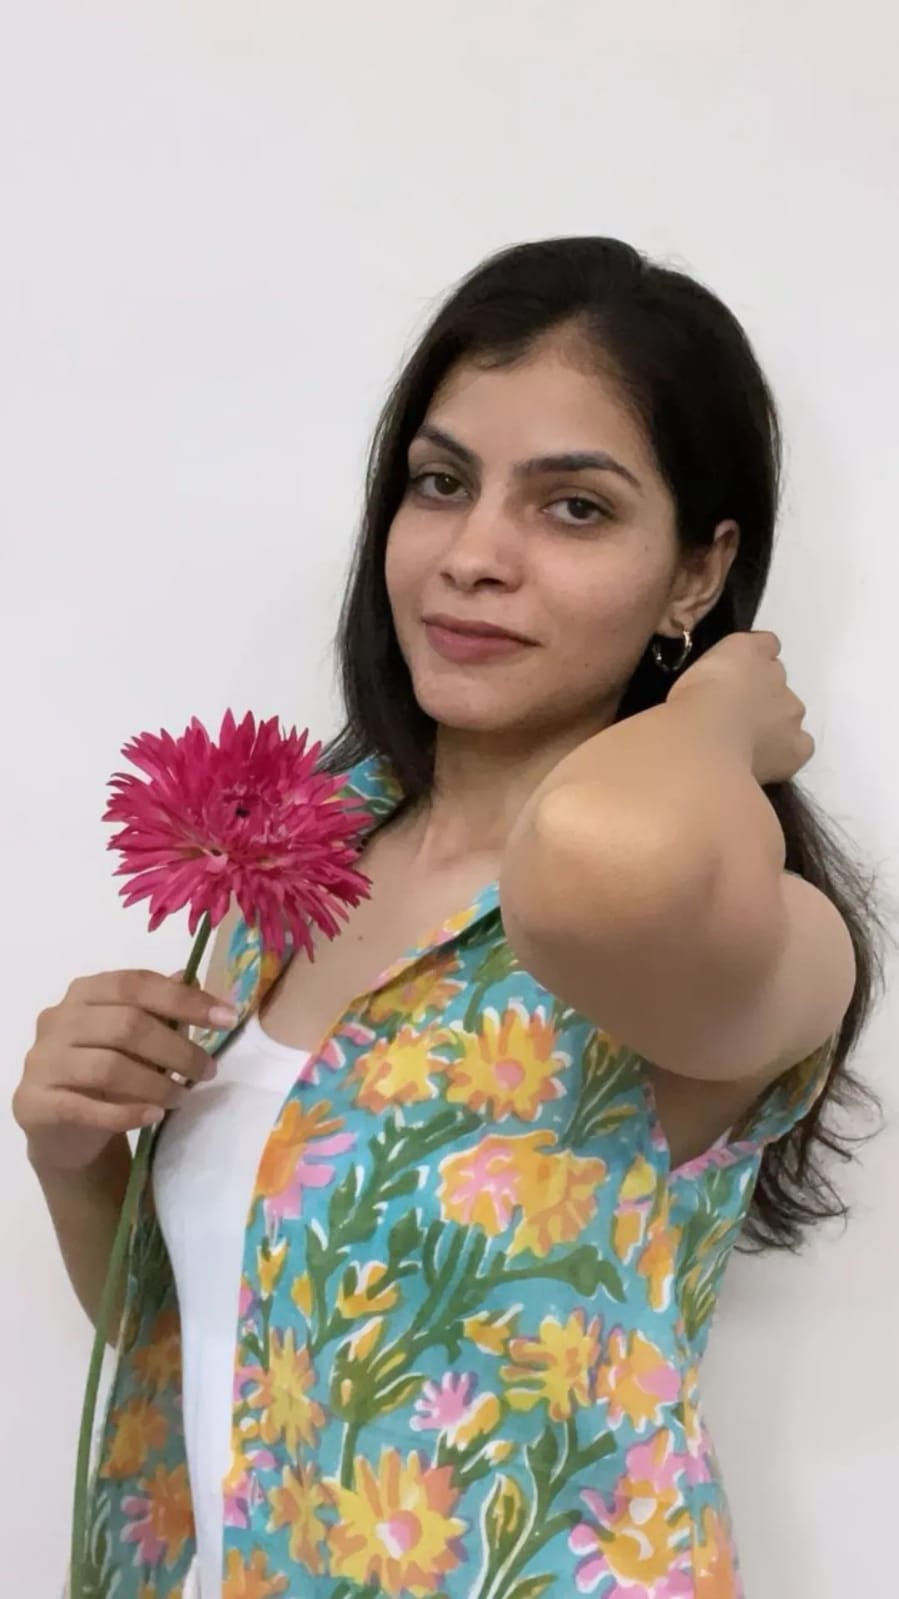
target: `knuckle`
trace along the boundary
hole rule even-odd
[[[132,1005],[126,1005],[121,1008],[116,1021],[115,1034],[116,1041],[127,1046],[133,1046],[139,1044],[145,1040],[147,1029],[147,1020],[145,1014],[139,1009]]]
[[[131,970],[125,970],[116,974],[117,984],[117,992],[121,1002],[131,1007],[139,1007],[145,992],[146,978],[148,974],[141,971]]]

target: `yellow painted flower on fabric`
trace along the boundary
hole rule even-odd
[[[694,1547],[694,1565],[695,1599],[732,1599],[740,1593],[740,1581],[738,1576],[734,1546],[730,1528],[726,1520],[712,1506],[706,1506],[701,1513],[701,1537]]]
[[[296,1455],[300,1444],[313,1444],[325,1420],[325,1411],[309,1394],[316,1379],[307,1347],[296,1350],[294,1328],[285,1331],[271,1330],[268,1371],[259,1370],[259,1385],[248,1394],[248,1403],[252,1409],[260,1410],[260,1434],[264,1442],[271,1444],[283,1438],[291,1455]]]
[[[510,1362],[499,1370],[506,1386],[506,1397],[513,1410],[530,1410],[540,1402],[547,1402],[549,1417],[556,1421],[569,1420],[577,1406],[587,1406],[593,1402],[596,1374],[600,1353],[599,1337],[601,1322],[597,1316],[587,1323],[585,1309],[577,1308],[563,1324],[552,1316],[542,1319],[537,1338],[519,1337],[511,1339],[508,1348]]]
[[[268,1575],[268,1562],[264,1551],[258,1547],[253,1550],[247,1563],[240,1551],[231,1548],[227,1555],[225,1578],[220,1599],[273,1599],[273,1596],[284,1594],[288,1586],[288,1577],[278,1574]]]
[[[598,1190],[608,1174],[606,1163],[598,1157],[584,1157],[567,1150],[542,1152],[521,1157],[520,1205],[523,1215],[510,1244],[509,1255],[515,1255],[526,1249],[542,1259],[558,1244],[575,1242],[596,1215]]]
[[[271,1298],[287,1257],[287,1239],[281,1239],[272,1247],[266,1239],[257,1249],[257,1277],[260,1293],[263,1298]]]
[[[675,1404],[681,1392],[681,1379],[678,1369],[667,1360],[662,1352],[639,1331],[626,1332],[621,1328],[614,1328],[608,1336],[605,1361],[597,1377],[597,1398],[607,1401],[609,1425],[616,1429],[626,1418],[639,1434],[651,1424],[657,1426],[662,1423],[664,1407]]]
[[[313,1290],[311,1280],[308,1273],[297,1274],[292,1283],[290,1290],[290,1296],[293,1302],[302,1313],[308,1323],[312,1315],[313,1299]]]
[[[386,1264],[372,1259],[360,1267],[353,1265],[350,1269],[353,1279],[353,1286],[346,1290],[341,1282],[337,1296],[337,1310],[348,1320],[389,1310],[397,1303],[398,1289],[395,1283],[389,1283],[382,1291],[377,1288],[387,1272]]]
[[[177,1381],[181,1372],[181,1352],[180,1323],[178,1313],[172,1309],[160,1312],[153,1325],[147,1343],[133,1352],[133,1364],[145,1385],[160,1393]]]
[[[506,1353],[509,1340],[515,1333],[520,1307],[514,1307],[500,1314],[482,1311],[463,1321],[463,1336],[484,1351],[500,1356]]]
[[[673,1596],[689,1594],[689,1515],[678,1486],[679,1460],[674,1452],[672,1435],[663,1429],[646,1443],[632,1448],[626,1455],[627,1470],[619,1479],[610,1500],[592,1488],[579,1493],[588,1513],[569,1533],[569,1547],[579,1558],[575,1581],[579,1592],[593,1592],[606,1577],[614,1579],[609,1595],[631,1591]],[[727,1599],[736,1599],[736,1591]]]
[[[358,1455],[354,1463],[354,1480],[350,1488],[331,1478],[325,1484],[339,1520],[329,1533],[330,1576],[345,1578],[362,1586],[373,1584],[389,1599],[424,1598],[441,1590],[446,1576],[466,1558],[460,1540],[468,1524],[453,1514],[461,1490],[454,1486],[451,1467],[430,1465],[424,1456],[413,1452],[404,1460],[396,1449],[383,1450],[376,1468]]]
[[[445,1032],[431,1027],[419,1030],[409,1025],[403,1025],[393,1040],[381,1038],[368,1050],[357,1058],[353,1068],[353,1076],[358,1084],[355,1097],[358,1105],[370,1111],[380,1112],[392,1105],[419,1102],[435,1097],[437,1090],[431,1074],[444,1072],[446,1061],[435,1053],[435,1045],[445,1041]]]
[[[120,1479],[132,1476],[142,1470],[151,1452],[164,1447],[168,1429],[165,1416],[154,1402],[137,1397],[112,1410],[110,1418],[110,1443],[100,1470],[100,1476],[109,1479]]]
[[[327,1539],[329,1528],[319,1515],[320,1510],[328,1504],[328,1498],[322,1485],[312,1470],[299,1466],[283,1468],[281,1485],[270,1490],[268,1497],[271,1514],[268,1531],[277,1531],[285,1527],[290,1528],[289,1547],[291,1558],[304,1566],[314,1574],[320,1574],[324,1569],[321,1545]]]
[[[450,1029],[462,1054],[447,1065],[447,1099],[478,1111],[487,1111],[499,1121],[510,1115],[533,1122],[546,1102],[560,1097],[564,1089],[559,1075],[570,1063],[570,1057],[557,1049],[557,1031],[540,1008],[529,1013],[519,1002],[510,1003],[501,1017],[490,1008],[482,1013],[478,1033],[469,1032],[459,1025]]]
[[[643,1242],[651,1203],[658,1185],[658,1178],[655,1170],[647,1158],[640,1153],[627,1171],[619,1189],[612,1229],[612,1244],[618,1259],[627,1264],[637,1249]]]
[[[442,925],[442,933],[446,939],[455,937],[472,925],[478,914],[478,905],[475,903],[449,916]]]
[[[667,1309],[671,1300],[675,1275],[677,1250],[681,1229],[671,1226],[667,1207],[654,1217],[649,1226],[645,1245],[640,1255],[636,1268],[639,1275],[647,1280],[647,1289],[650,1306],[657,1311]]]
[[[465,985],[455,976],[461,969],[457,955],[451,954],[437,957],[420,966],[416,966],[373,996],[366,1006],[366,1016],[376,1027],[399,1013],[410,1024],[419,1024],[430,1010],[443,1012]]]
[[[518,1212],[522,1213],[509,1247],[510,1256],[527,1249],[542,1259],[558,1244],[575,1241],[596,1214],[598,1186],[606,1179],[607,1167],[603,1160],[557,1149],[554,1133],[547,1129],[515,1137],[490,1134],[471,1148],[444,1158],[440,1165],[441,1181],[438,1193],[443,1218],[479,1228],[492,1238],[510,1228]]]

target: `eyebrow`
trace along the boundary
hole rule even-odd
[[[571,451],[529,458],[516,464],[513,470],[513,476],[525,478],[556,472],[577,472],[591,469],[613,473],[621,477],[637,490],[643,489],[640,480],[625,466],[605,451]],[[448,451],[469,467],[477,470],[483,463],[476,453],[446,432],[430,423],[423,423],[412,441],[423,438]]]

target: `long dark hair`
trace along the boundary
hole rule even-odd
[[[544,332],[573,326],[596,355],[598,369],[613,374],[644,430],[676,506],[679,537],[686,549],[709,545],[717,523],[731,517],[740,525],[740,545],[723,594],[695,631],[693,660],[731,632],[751,630],[768,577],[779,498],[782,451],[777,407],[744,330],[722,301],[683,272],[654,263],[622,241],[590,236],[532,242],[501,250],[463,279],[440,307],[392,387],[371,442],[362,524],[340,622],[338,648],[347,723],[327,751],[326,764],[335,772],[374,752],[388,757],[404,793],[404,808],[428,797],[433,783],[435,724],[420,708],[394,631],[385,580],[385,550],[390,526],[406,490],[408,448],[442,379],[460,358],[501,366],[523,356]],[[847,1066],[881,982],[880,923],[869,880],[807,794],[793,781],[765,788],[786,837],[786,866],[822,890],[838,906],[851,932],[858,974],[825,1093],[795,1130],[766,1148],[746,1227],[744,1248],[797,1248],[809,1224],[848,1213],[826,1170],[829,1157],[851,1158],[858,1139],[834,1127],[829,1109],[874,1099]],[[622,697],[619,720],[663,702],[671,684],[647,650]]]

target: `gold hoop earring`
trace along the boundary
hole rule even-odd
[[[692,632],[684,627],[682,648],[680,654],[674,663],[666,661],[659,638],[654,640],[652,646],[652,656],[658,668],[668,675],[675,675],[682,669],[690,655],[693,647]]]

